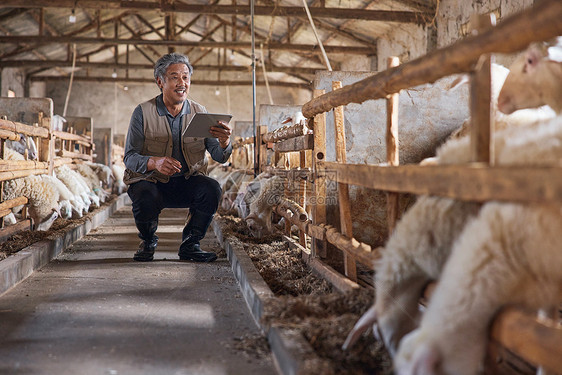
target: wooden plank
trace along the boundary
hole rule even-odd
[[[0,230],[0,241],[3,241],[8,238],[14,235],[15,234],[25,230],[31,230],[31,219],[25,219],[21,221],[20,221],[13,225],[5,227]]]
[[[360,242],[353,238],[350,238],[337,231],[333,226],[326,225],[326,238],[328,241],[339,249],[352,256],[370,269],[374,269],[374,261],[380,258],[381,254],[381,249],[379,248],[373,249],[367,244]]]
[[[395,167],[351,164],[340,164],[333,162],[320,162],[320,168],[332,171],[327,176],[340,182],[388,191],[441,196],[470,201],[487,201],[491,200],[512,201],[535,203],[555,203],[560,204],[562,200],[562,167],[489,167],[479,164],[440,166],[430,166],[408,165]]]
[[[91,139],[88,137],[63,131],[54,131],[53,130],[52,135],[60,139],[72,141],[80,141],[88,145],[91,145],[92,143]]]
[[[313,184],[314,200],[312,207],[313,218],[312,219],[312,224],[325,224],[327,216],[325,201],[326,201],[326,183],[325,172],[320,163],[324,161],[326,156],[326,117],[325,113],[319,113],[313,120],[313,135],[314,139],[313,156],[313,168],[314,180]],[[313,257],[318,256],[324,259],[327,255],[326,250],[326,240],[314,239],[311,252]],[[322,95],[326,91],[317,89],[313,91],[315,97]]]
[[[45,138],[49,138],[49,131],[45,128],[27,125],[18,122],[0,119],[0,129],[17,133],[21,133],[30,136],[34,136]]]
[[[10,209],[17,206],[26,204],[29,200],[27,198],[22,196],[23,197],[19,197],[5,201],[0,203],[0,210]]]
[[[387,116],[386,141],[387,159],[388,166],[399,166],[399,150],[398,146],[399,142],[398,124],[399,102],[399,93],[395,93],[388,96],[386,100]],[[391,235],[396,225],[398,219],[399,209],[399,193],[387,192],[387,223],[389,236]],[[399,61],[398,57],[388,57],[388,67],[395,67],[399,65]]]
[[[274,151],[279,152],[293,152],[305,150],[312,150],[314,143],[314,137],[312,134],[308,134],[294,138],[281,141],[274,143],[274,148],[273,146]]]
[[[491,68],[492,58],[488,53],[480,57],[475,69],[471,74],[470,85],[471,138],[471,160],[475,162],[489,163],[493,158],[491,146],[491,131],[493,128],[493,116],[491,116],[492,107],[491,86]],[[479,34],[491,28],[492,24],[490,15],[480,15],[476,14],[471,17],[470,23],[473,29]]]
[[[83,44],[129,45],[170,46],[175,46],[214,49],[218,48],[241,49],[251,49],[251,43],[243,41],[202,41],[176,40],[167,40],[132,38],[109,38],[83,37],[66,35],[54,36],[23,36],[0,36],[0,43],[15,44],[19,45],[24,44],[36,44],[39,46],[51,44],[65,44],[74,43],[78,45]],[[360,55],[371,54],[375,52],[374,48],[369,46],[349,46],[327,45],[323,47],[327,53],[349,54]],[[309,52],[318,50],[315,44],[292,44],[271,42],[264,46],[270,50],[281,51],[292,51]]]
[[[299,189],[298,191],[297,202],[303,209],[306,213],[307,204],[306,183],[306,179],[299,179],[298,182]],[[299,242],[302,247],[307,248],[306,230],[299,230]],[[299,167],[304,170],[306,167],[306,151],[300,151],[300,160]],[[291,179],[296,182],[296,179]]]
[[[93,157],[90,155],[83,154],[81,153],[73,152],[65,150],[58,150],[56,153],[57,156],[65,158],[82,159],[80,160],[92,161]]]
[[[27,160],[22,161],[18,160],[0,160],[0,171],[4,172],[5,171],[27,170],[32,169],[43,169],[48,168],[48,163],[44,162],[40,162]]]
[[[384,71],[336,91],[314,98],[303,105],[302,112],[305,117],[310,118],[320,113],[326,112],[337,106],[353,103],[361,103],[367,100],[384,98],[390,93],[395,93],[404,89],[435,81],[443,77],[459,73],[470,72],[482,54],[498,52],[503,53],[509,53],[519,51],[527,47],[531,42],[547,40],[562,34],[562,2],[558,0],[543,0],[532,7],[511,17],[505,19],[495,28],[476,36],[469,36],[450,46],[436,50],[424,56],[401,65]]]
[[[12,171],[8,171],[0,172],[0,181],[5,181],[14,179],[19,178],[26,177],[31,175],[46,174],[49,172],[47,168],[43,169],[32,169],[28,170]]]
[[[0,129],[0,138],[3,139],[8,139],[14,141],[19,141],[21,137],[20,138],[19,134],[15,133],[12,131],[8,130]]]
[[[8,7],[37,8],[80,8],[103,9],[138,10],[149,10],[158,9],[163,12],[205,14],[250,15],[250,8],[246,5],[189,4],[181,2],[126,1],[110,0],[103,1],[93,0],[51,0],[47,2],[39,0],[3,0],[3,6]],[[317,7],[310,7],[310,11],[313,17],[317,18],[358,19],[372,21],[415,23],[417,24],[432,17],[433,13],[417,11],[358,9],[339,7]],[[306,16],[305,12],[302,7],[294,6],[283,6],[257,5],[253,9],[255,15],[285,17],[293,16],[302,17]]]
[[[495,319],[491,329],[491,337],[502,344],[503,346],[533,363],[555,373],[559,373],[562,368],[562,329],[556,321],[539,321],[536,317],[536,312],[527,312],[513,308],[505,308]]]
[[[351,202],[350,202],[348,185],[344,183],[338,183],[339,216],[340,220],[341,231],[343,235],[352,238],[353,234],[351,211]],[[345,134],[344,111],[343,106],[339,106],[334,109],[335,148],[336,162],[342,163],[346,163],[346,147]],[[346,276],[352,281],[357,282],[357,273],[355,259],[348,254],[344,252],[344,271]],[[342,88],[342,81],[332,81],[332,92]]]
[[[66,158],[58,157],[54,159],[53,167],[55,168],[60,166],[63,165],[68,165],[73,164],[73,159],[71,158]]]

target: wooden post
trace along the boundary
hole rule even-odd
[[[258,159],[257,174],[262,173],[267,165],[267,145],[263,141],[263,135],[267,133],[267,125],[260,125],[258,131],[258,136],[256,141],[257,149],[254,150],[254,152],[257,152]]]
[[[387,112],[386,147],[387,153],[387,162],[389,166],[399,166],[399,147],[398,124],[399,102],[399,92],[394,94],[389,95],[386,100]],[[388,234],[391,235],[398,219],[399,209],[399,194],[397,193],[387,192],[387,216]],[[388,57],[388,69],[399,65],[399,57]]]
[[[39,161],[46,162],[48,163],[48,174],[53,175],[54,162],[55,156],[55,137],[51,134],[52,130],[51,125],[51,117],[45,117],[43,112],[38,112],[38,122],[41,127],[49,130],[49,138],[40,138],[39,153]]]
[[[318,163],[325,160],[326,152],[326,117],[325,113],[320,113],[313,118],[314,147],[313,154],[313,169],[314,181],[313,186],[314,190],[313,215],[313,224],[326,223],[326,208],[325,204],[326,196],[326,183],[325,170],[319,168]],[[327,247],[326,240],[322,240],[314,239],[312,246],[311,253],[312,257],[318,256],[324,259],[327,255],[326,249]],[[324,94],[326,91],[316,89],[314,92],[314,98]]]
[[[353,238],[352,220],[351,215],[351,203],[349,197],[349,188],[347,184],[343,183],[338,183],[338,193],[341,233],[348,238]],[[344,110],[343,106],[334,107],[335,146],[336,162],[346,164],[346,146],[345,135]],[[345,275],[353,281],[357,281],[356,261],[353,257],[344,252],[344,263]],[[342,81],[334,81],[332,84],[332,92],[342,88]]]
[[[306,211],[307,206],[306,183],[305,179],[300,179],[299,184],[298,201],[301,206]],[[299,230],[299,242],[303,247],[307,248],[306,239],[306,234],[303,230]],[[306,151],[300,151],[300,168],[302,169],[306,168]]]
[[[480,57],[474,71],[471,73],[470,88],[471,133],[471,158],[473,162],[493,163],[493,144],[492,140],[493,122],[493,116],[491,116],[491,66],[492,58],[489,54],[485,54]],[[492,19],[493,15],[481,15],[475,14],[470,19],[471,28],[479,33],[484,32],[495,24],[495,19]]]

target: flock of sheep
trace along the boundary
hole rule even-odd
[[[111,168],[105,165],[96,163],[76,164],[76,171],[65,164],[55,168],[53,175],[31,175],[26,177],[5,181],[3,187],[3,199],[8,200],[23,196],[29,200],[27,205],[29,216],[32,220],[34,230],[47,231],[58,217],[65,219],[79,218],[89,211],[90,207],[99,207],[112,192],[119,194],[123,193],[127,187],[123,183],[123,176],[124,170],[122,166],[115,164]],[[20,134],[21,142],[5,142],[3,160],[33,160],[37,158],[36,148],[32,139]],[[23,206],[18,206],[13,208],[11,213],[4,217],[4,223],[8,225],[15,224],[22,211]]]
[[[373,325],[373,333],[381,339],[393,357],[395,370],[400,375],[444,374],[473,375],[482,370],[491,320],[503,306],[518,304],[539,310],[556,308],[562,299],[562,256],[557,235],[562,231],[562,206],[500,202],[477,203],[422,195],[404,214],[388,241],[375,267],[376,298],[374,304],[357,323],[344,344],[344,350],[353,345],[360,335]],[[535,43],[508,68],[492,65],[492,96],[496,131],[493,138],[494,158],[491,163],[497,166],[558,166],[562,157],[562,37],[546,43]],[[244,218],[252,234],[258,238],[272,231],[272,211],[283,195],[283,179],[264,173],[255,179],[241,171],[228,172],[216,168],[211,175],[218,179],[224,191],[223,208],[237,210],[240,217]],[[438,149],[435,157],[421,163],[427,165],[461,164],[470,162],[469,120]],[[429,282],[440,280],[424,312],[420,311],[419,302]]]
[[[491,201],[483,204],[436,197],[422,196],[403,216],[387,243],[375,268],[376,297],[374,305],[357,323],[343,346],[347,349],[371,325],[393,357],[396,374],[441,374],[472,375],[482,371],[490,323],[501,307],[516,304],[539,310],[557,308],[562,298],[562,256],[558,234],[562,231],[562,205],[523,204]],[[534,44],[514,62],[508,76],[505,68],[494,66],[492,71],[493,95],[500,111],[495,120],[501,130],[494,134],[495,157],[492,164],[502,166],[559,166],[562,155],[562,37],[547,43]],[[456,164],[470,162],[469,137],[453,137],[437,150],[437,156],[425,164]],[[423,315],[417,304],[428,282],[440,280]],[[553,111],[545,107],[529,110],[547,104]]]

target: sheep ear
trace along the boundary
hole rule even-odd
[[[434,346],[430,345],[425,345],[421,347],[419,352],[414,361],[412,369],[413,369],[413,375],[437,375],[439,365],[441,361],[440,355],[438,351]]]

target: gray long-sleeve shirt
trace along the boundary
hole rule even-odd
[[[146,173],[148,160],[152,156],[141,155],[145,139],[144,132],[142,107],[138,105],[133,112],[131,118],[125,147],[124,162],[126,167],[135,172],[142,173]],[[173,143],[172,157],[181,162],[182,166],[182,170],[173,176],[178,176],[184,174],[189,170],[181,149],[180,141],[181,135],[182,119],[184,115],[189,114],[191,110],[188,101],[184,102],[181,112],[175,117],[170,114],[163,102],[162,94],[156,98],[156,106],[158,114],[161,116],[165,115],[172,133]],[[220,163],[226,162],[232,153],[232,142],[224,150],[220,145],[218,139],[214,138],[204,138],[206,150],[210,153],[212,159]]]

